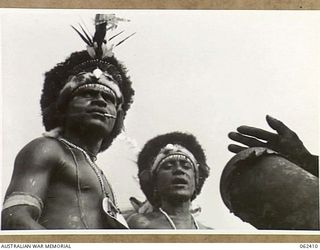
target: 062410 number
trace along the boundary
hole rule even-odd
[[[312,249],[317,249],[318,248],[318,244],[312,243],[302,243],[304,244],[300,244],[300,248],[307,249],[314,248]]]

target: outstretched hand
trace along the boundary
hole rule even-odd
[[[266,119],[269,126],[276,131],[276,133],[270,132],[259,128],[247,126],[241,126],[237,128],[237,132],[231,132],[228,134],[229,138],[244,145],[241,146],[234,144],[230,144],[228,148],[230,152],[237,153],[249,147],[263,147],[271,149],[283,155],[293,162],[299,165],[304,168],[308,168],[309,162],[313,157],[303,144],[303,143],[299,138],[297,134],[289,128],[282,122],[268,115],[267,114]],[[312,159],[313,163],[314,165],[314,160]]]

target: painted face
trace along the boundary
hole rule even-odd
[[[116,101],[115,97],[111,91],[107,91],[106,87],[99,84],[88,84],[84,86],[79,88],[75,91],[74,95],[68,104],[66,112],[66,118],[65,120],[67,125],[75,126],[79,127],[90,127],[96,130],[101,130],[105,134],[109,134],[112,130],[114,126],[116,118],[117,112],[116,105]]]
[[[175,159],[172,159],[165,161],[160,165],[156,175],[156,185],[159,195],[161,199],[166,199],[181,200],[186,201],[191,200],[192,196],[195,191],[195,174],[193,165],[188,161],[184,159],[179,158]]]

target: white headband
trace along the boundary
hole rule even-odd
[[[161,149],[159,153],[156,157],[153,163],[151,168],[151,172],[153,173],[157,172],[161,164],[167,160],[176,159],[180,160],[181,159],[188,161],[193,167],[197,177],[198,175],[198,171],[199,165],[193,154],[188,150],[184,147],[178,144],[167,144],[166,146]]]
[[[106,72],[104,72],[97,68],[92,72],[82,72],[72,77],[71,78],[62,89],[60,92],[60,100],[62,103],[65,101],[70,97],[80,88],[88,88],[97,86],[101,86],[101,90],[111,93],[112,93],[112,95],[116,97],[117,104],[119,105],[118,108],[120,108],[123,101],[122,93],[121,93],[120,89],[115,80],[113,80],[112,76]],[[97,79],[97,81],[93,83],[88,83],[88,80],[92,77],[93,77]],[[83,77],[80,82],[78,78],[81,76]]]

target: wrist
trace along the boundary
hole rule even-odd
[[[319,175],[319,164],[318,157],[319,156],[310,154],[307,161],[306,165],[307,165],[305,169],[312,174],[318,177]]]
[[[292,150],[292,160],[299,165],[304,165],[308,164],[308,162],[312,159],[312,155],[305,147],[301,141],[301,145],[298,146],[293,149],[295,150]]]
[[[298,165],[305,170],[310,173],[316,176],[320,175],[319,174],[318,171],[318,156],[316,155],[314,155],[307,151],[302,155],[299,158],[299,162],[297,162]]]

